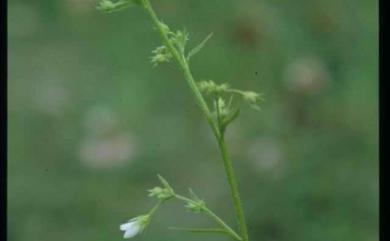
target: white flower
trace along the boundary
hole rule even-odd
[[[124,224],[120,225],[120,230],[124,231],[124,238],[131,238],[137,235],[141,230],[141,225],[136,221],[131,221],[130,219],[130,221]]]
[[[130,220],[128,222],[121,225],[120,226],[120,230],[125,232],[124,234],[124,238],[127,239],[127,238],[131,238],[142,232],[149,222],[149,215],[144,215],[137,217]]]

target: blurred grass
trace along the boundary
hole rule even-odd
[[[150,51],[160,43],[144,13],[136,8],[111,15],[103,15],[95,11],[93,0],[31,1],[16,0],[8,3],[9,52],[8,119],[8,237],[10,241],[29,240],[122,240],[118,225],[131,217],[141,214],[153,205],[153,200],[146,198],[145,190],[157,184],[156,173],[162,174],[182,193],[190,186],[205,199],[210,207],[233,224],[229,194],[214,140],[201,116],[179,71],[171,65],[153,68],[149,62]],[[228,82],[234,86],[264,92],[266,100],[260,113],[245,109],[228,134],[252,240],[288,241],[343,240],[370,241],[378,240],[378,174],[377,31],[377,3],[369,0],[261,1],[250,0],[232,1],[193,1],[168,0],[153,2],[162,19],[174,28],[185,27],[191,34],[191,44],[194,45],[209,33],[215,33],[205,50],[193,59],[193,72],[197,78]],[[185,213],[177,202],[163,208],[145,234],[134,239],[143,240],[226,240],[222,238],[201,237],[167,230],[168,226],[206,226],[209,220]],[[307,77],[311,81],[308,86],[301,83]],[[104,114],[95,114],[97,108]]]

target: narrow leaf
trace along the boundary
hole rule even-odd
[[[203,49],[208,40],[212,37],[213,33],[210,33],[202,42],[191,50],[188,55],[187,59],[189,60],[192,56],[196,55],[199,51]]]

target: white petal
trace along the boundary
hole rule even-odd
[[[120,226],[120,230],[125,231],[131,228],[135,223],[133,222],[127,222],[129,223],[125,223],[121,225]]]
[[[140,230],[140,226],[138,225],[132,225],[130,228],[125,231],[124,238],[131,238],[138,234]]]

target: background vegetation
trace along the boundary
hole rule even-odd
[[[144,12],[136,8],[110,15],[103,15],[95,10],[95,0],[28,1],[14,0],[8,2],[9,51],[8,128],[8,237],[10,241],[70,240],[75,241],[93,240],[98,241],[123,240],[117,225],[153,206],[154,200],[146,197],[145,190],[158,184],[156,173],[163,174],[180,193],[191,187],[207,201],[208,205],[231,223],[233,219],[228,189],[214,139],[196,106],[181,75],[172,64],[153,68],[149,62],[150,51],[159,45],[159,40]],[[193,46],[211,32],[215,34],[205,49],[192,61],[195,78],[227,82],[239,88],[259,91],[265,94],[266,101],[259,113],[246,109],[230,129],[228,140],[238,177],[252,241],[275,241],[374,241],[378,240],[378,70],[378,46],[377,1],[327,0],[239,0],[165,0],[152,2],[164,21],[176,28],[187,27]],[[170,203],[157,214],[146,233],[133,239],[163,241],[226,240],[218,237],[201,237],[168,230],[167,226],[206,226],[208,221],[200,216],[195,218],[184,210],[179,203]]]

